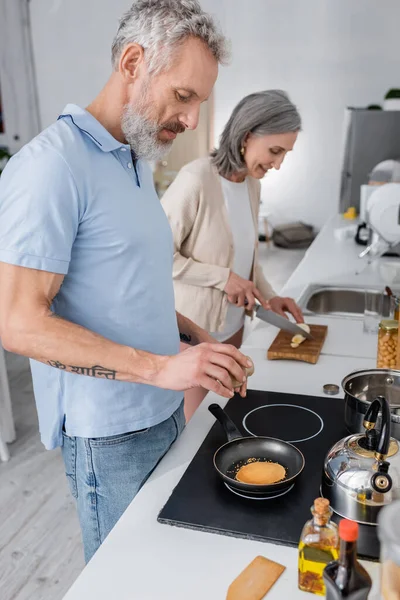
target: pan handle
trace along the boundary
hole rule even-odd
[[[209,405],[208,409],[218,421],[222,426],[226,434],[229,441],[232,441],[239,438],[242,438],[243,436],[237,428],[236,426],[224,410],[217,404],[213,403],[214,404]]]

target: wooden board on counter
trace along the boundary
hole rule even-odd
[[[310,325],[310,332],[314,339],[312,340],[306,340],[295,349],[290,346],[294,334],[280,330],[267,352],[267,358],[270,360],[277,360],[282,359],[295,360],[307,362],[312,364],[316,364],[320,355],[327,333],[328,327],[324,325]]]

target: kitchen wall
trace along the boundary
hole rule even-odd
[[[294,151],[286,160],[279,173],[269,173],[263,182],[263,200],[266,212],[271,212],[273,223],[298,218],[320,226],[337,211],[341,161],[343,112],[345,105],[362,106],[381,101],[388,87],[399,86],[400,56],[398,49],[398,24],[400,20],[400,2],[396,0],[381,2],[374,0],[308,0],[304,2],[289,0],[200,0],[203,6],[218,17],[224,30],[231,39],[233,56],[232,65],[221,69],[215,92],[215,133],[217,138],[233,107],[245,94],[262,89],[279,88],[287,90],[303,116],[303,129]],[[100,90],[110,70],[109,48],[120,14],[131,2],[124,0],[30,0],[32,32],[38,83],[41,119],[44,126],[53,121],[66,102],[71,101],[84,105]]]

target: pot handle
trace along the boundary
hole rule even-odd
[[[375,426],[379,411],[381,411],[381,421],[382,425],[377,448],[375,454],[376,459],[380,461],[384,461],[388,455],[391,437],[391,416],[389,404],[387,400],[384,396],[378,396],[370,405],[365,416],[364,423],[364,427],[369,430],[374,428]]]
[[[209,404],[208,409],[218,421],[222,426],[226,434],[229,441],[232,441],[236,439],[242,438],[243,436],[240,432],[236,426],[227,414],[218,404],[214,403],[210,405]]]

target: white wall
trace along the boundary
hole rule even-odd
[[[110,48],[112,40],[118,26],[118,21],[122,14],[131,4],[131,0],[30,0],[30,10],[32,34],[42,127],[45,127],[54,121],[69,101],[85,107],[102,88],[111,72]]]
[[[216,88],[215,114],[216,122],[215,130],[217,138],[233,107],[245,94],[262,89],[279,88],[287,90],[303,116],[303,131],[292,155],[288,156],[280,172],[268,174],[263,183],[263,199],[278,221],[298,218],[321,226],[329,216],[337,212],[341,161],[343,113],[345,105],[362,106],[381,101],[388,87],[400,86],[400,54],[398,50],[398,25],[400,21],[400,0],[351,0],[309,0],[301,2],[293,0],[200,0],[203,6],[218,17],[224,30],[232,42],[233,59],[231,65],[221,69]],[[110,44],[122,11],[130,5],[129,0],[31,0],[31,15],[42,124],[46,125],[54,120],[64,105],[69,101],[84,105],[100,90],[110,71]]]
[[[400,87],[400,59],[399,44],[400,2],[396,0],[381,2],[374,0],[310,0],[299,2],[295,0],[203,0],[203,5],[218,15],[224,29],[231,38],[233,55],[231,66],[221,70],[216,87],[216,135],[220,133],[232,109],[244,94],[266,88],[280,88],[288,91],[292,99],[298,106],[303,119],[303,130],[292,154],[287,157],[279,173],[269,173],[263,183],[263,199],[278,221],[299,218],[321,226],[330,215],[337,212],[341,163],[343,111],[345,106],[365,106],[371,103],[380,103],[389,87]]]

